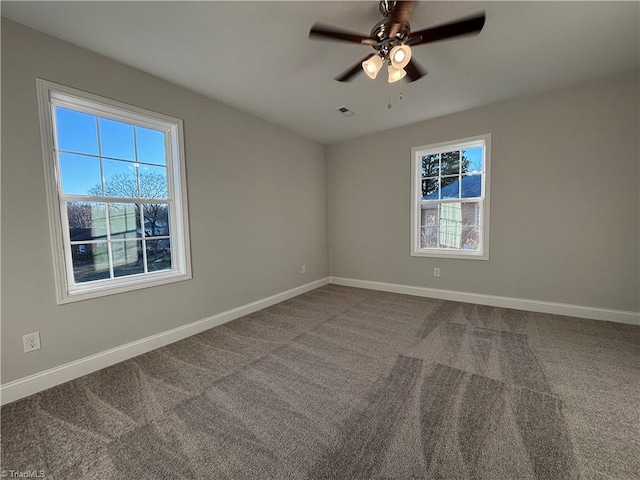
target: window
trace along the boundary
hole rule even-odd
[[[418,256],[481,259],[489,259],[489,206],[490,134],[476,137],[439,144],[412,148],[411,255]]]
[[[38,79],[37,81],[51,232],[58,304],[177,281],[191,278],[190,267],[182,121],[177,119]]]

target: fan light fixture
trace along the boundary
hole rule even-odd
[[[366,75],[370,77],[371,79],[375,79],[383,64],[383,59],[377,54],[362,62],[362,67]]]
[[[376,54],[367,59],[362,62],[362,69],[369,78],[374,79],[376,78],[385,61],[389,61],[388,74],[388,82],[393,83],[403,78],[406,74],[404,67],[409,64],[411,57],[411,49],[406,45],[401,44],[395,46],[390,50]]]
[[[406,71],[403,69],[396,69],[391,64],[388,68],[388,81],[389,83],[393,83],[398,81],[406,76]]]
[[[406,45],[397,45],[391,49],[389,57],[392,66],[397,69],[402,69],[408,64],[411,59],[411,49]]]

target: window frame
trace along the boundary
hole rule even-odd
[[[36,82],[43,153],[49,224],[57,305],[131,291],[191,279],[191,267],[183,122],[179,119],[63,85],[37,78]],[[75,282],[72,257],[72,246],[65,202],[74,195],[63,194],[55,126],[56,117],[54,109],[58,106],[97,116],[101,118],[125,122],[142,127],[163,131],[165,135],[166,168],[168,197],[165,203],[169,206],[169,234],[171,245],[171,269],[86,282]],[[103,196],[95,198],[99,203],[109,198],[104,191]],[[139,198],[137,204],[149,203],[149,199]],[[112,203],[131,199],[111,198]]]
[[[411,206],[410,255],[418,257],[466,259],[477,260],[489,260],[490,220],[490,188],[491,154],[491,133],[444,142],[411,148]],[[455,150],[461,150],[482,145],[484,149],[481,196],[467,199],[471,201],[480,201],[479,224],[481,228],[480,241],[480,247],[478,251],[458,249],[452,250],[420,248],[420,236],[421,223],[420,219],[421,205],[427,204],[459,203],[466,199],[460,198],[452,199],[422,200],[422,157],[426,155],[440,154]]]

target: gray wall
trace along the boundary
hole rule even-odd
[[[640,286],[638,73],[609,78],[542,95],[505,102],[347,142],[325,147],[261,120],[105,58],[2,19],[2,383],[7,382],[231,309],[329,275],[351,278],[632,311],[638,311]],[[55,302],[51,255],[35,85],[36,76],[184,119],[194,280],[59,306]],[[409,256],[409,207],[410,147],[491,132],[493,138],[490,261],[416,258]],[[22,354],[21,335],[40,330],[43,350]],[[432,278],[433,266],[441,267],[441,279]],[[308,274],[299,274],[304,262]]]
[[[639,111],[638,72],[626,74],[536,96],[504,102],[378,134],[336,144],[327,148],[330,271],[332,276],[630,311],[638,311],[640,290],[639,187]],[[410,147],[484,134],[492,133],[491,245],[489,261],[410,257]],[[432,277],[434,266],[442,270],[440,279]]]
[[[7,382],[219,313],[327,276],[327,211],[325,149],[322,145],[108,59],[2,19],[2,383]],[[193,280],[138,291],[56,306],[35,83],[36,76],[184,119],[193,270]],[[42,350],[27,354],[22,353],[22,334],[41,331]],[[307,274],[300,274],[300,265],[306,264]]]

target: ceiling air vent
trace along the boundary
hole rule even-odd
[[[343,116],[348,117],[355,115],[355,113],[345,106],[341,106],[335,109],[337,111],[343,115]]]

